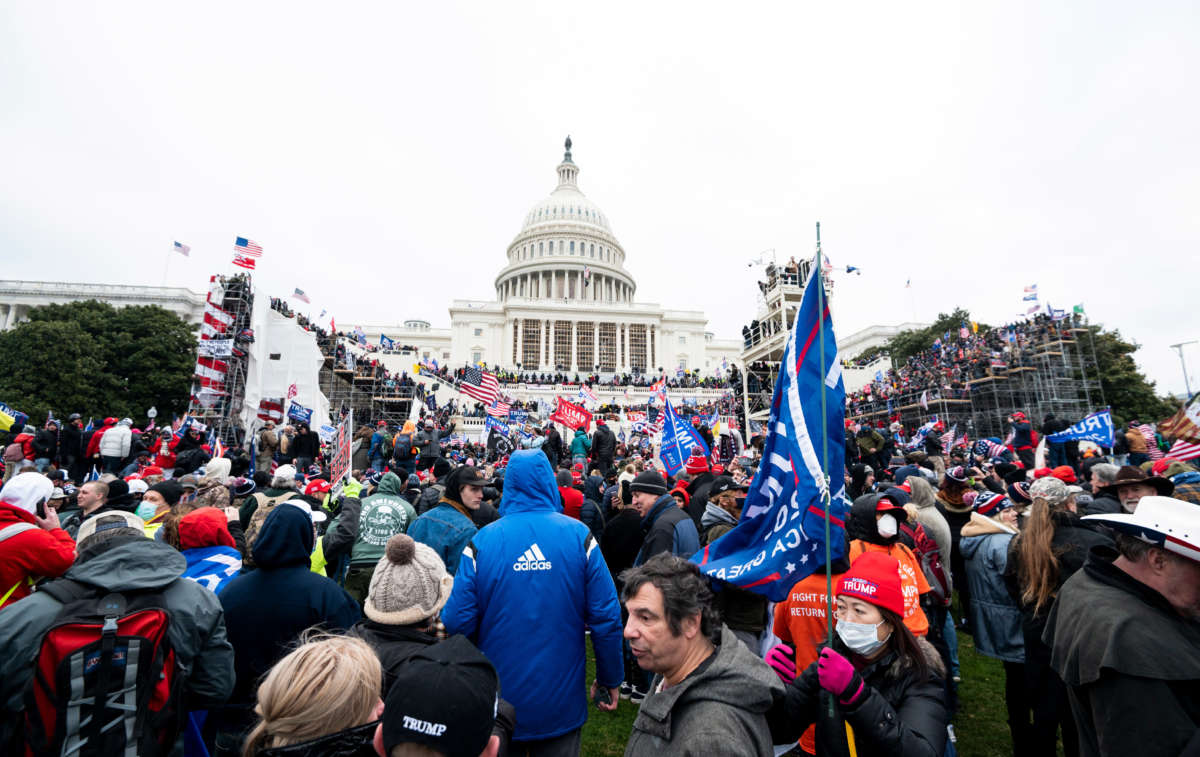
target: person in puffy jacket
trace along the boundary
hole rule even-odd
[[[583,428],[577,428],[575,432],[570,444],[570,452],[572,460],[572,464],[586,463],[588,454],[592,447],[592,443]]]
[[[771,663],[787,685],[784,697],[773,706],[768,717],[774,744],[794,742],[809,725],[815,723],[816,754],[825,755],[860,754],[875,757],[941,757],[945,751],[948,717],[944,697],[944,668],[940,657],[929,642],[912,635],[903,622],[904,601],[897,559],[879,552],[867,552],[857,559],[838,583],[834,644],[822,648],[819,658],[799,675]]]
[[[104,465],[105,472],[115,474],[120,470],[122,461],[129,456],[132,442],[132,420],[128,418],[123,418],[116,424],[105,431],[100,441],[98,450]]]
[[[963,527],[960,545],[964,557],[972,598],[970,609],[976,650],[982,654],[1002,661],[1005,674],[1005,701],[1015,755],[1028,754],[1031,716],[1025,681],[1025,655],[1020,608],[1008,592],[1004,579],[1010,543],[1017,533],[1017,511],[1009,497],[985,491],[975,498],[971,520]]]
[[[564,753],[579,753],[580,729],[587,718],[585,687],[585,627],[589,629],[596,660],[596,686],[607,688],[611,703],[600,708],[615,711],[623,677],[621,616],[615,586],[596,542],[585,525],[562,514],[554,475],[544,454],[535,449],[514,452],[507,469],[500,519],[480,530],[463,553],[450,597],[441,614],[448,633],[466,634],[495,665],[505,697],[516,707],[515,750],[559,748]]]
[[[69,569],[75,558],[75,542],[60,525],[56,511],[46,505],[54,489],[52,482],[40,473],[27,472],[15,475],[0,490],[0,609],[28,596],[35,578],[60,576]],[[43,508],[44,516],[38,516],[39,505]]]

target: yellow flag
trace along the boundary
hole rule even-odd
[[[973,321],[971,323],[972,329],[972,333],[978,333],[978,323]]]
[[[10,431],[16,419],[11,415],[1,410],[0,411],[0,431]]]

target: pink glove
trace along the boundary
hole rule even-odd
[[[794,660],[794,650],[791,646],[782,643],[770,649],[764,660],[775,672],[784,684],[791,684],[796,676],[796,668]]]
[[[821,687],[838,698],[842,704],[850,704],[858,697],[863,688],[863,682],[850,661],[832,649],[827,647],[821,651],[818,661],[818,680]]]

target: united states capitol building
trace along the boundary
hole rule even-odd
[[[574,162],[568,137],[562,161],[557,167],[557,185],[549,196],[533,205],[507,249],[504,264],[495,278],[492,300],[455,300],[449,305],[450,328],[435,328],[420,316],[400,323],[373,323],[354,321],[353,313],[337,314],[340,327],[348,331],[359,325],[373,342],[383,333],[398,344],[415,346],[420,356],[453,366],[469,361],[510,370],[657,374],[660,368],[672,375],[680,368],[710,376],[726,362],[732,366],[743,350],[741,340],[716,340],[702,311],[671,309],[637,300],[637,283],[626,267],[626,252],[614,233],[606,214],[579,189],[579,166]],[[202,317],[205,295],[178,288],[21,281],[0,281],[0,328],[11,327],[32,306],[97,298],[114,304],[159,304],[196,323]],[[258,292],[262,296],[285,294]]]

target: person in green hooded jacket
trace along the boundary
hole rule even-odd
[[[388,472],[382,478],[374,493],[362,499],[347,498],[323,538],[324,557],[331,563],[348,551],[349,567],[345,580],[345,590],[361,604],[365,601],[376,564],[385,553],[387,541],[396,534],[405,533],[417,517],[415,509],[402,497],[404,482],[394,473]]]

